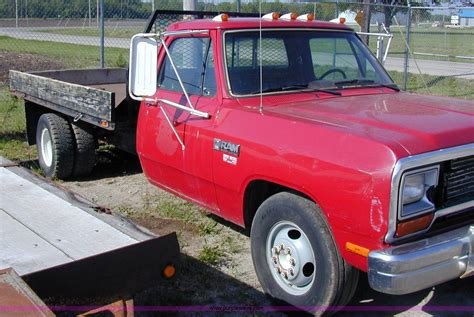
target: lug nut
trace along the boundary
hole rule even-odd
[[[285,271],[280,274],[286,279],[288,279],[288,273]]]
[[[290,248],[286,248],[284,252],[285,255],[291,255],[291,249]]]
[[[291,276],[294,276],[294,269],[293,268],[289,268],[288,272],[289,272]]]
[[[282,244],[280,244],[279,249],[279,251],[282,251],[284,249],[284,245]]]
[[[276,264],[278,263],[278,258],[275,256],[273,256],[272,259],[273,263]]]
[[[297,265],[296,264],[296,260],[294,258],[290,258],[289,261],[289,263],[293,266]]]
[[[273,247],[272,250],[272,254],[278,254],[279,250],[279,248],[277,247]]]
[[[280,274],[281,272],[281,268],[279,267],[277,267],[275,268],[277,273]]]

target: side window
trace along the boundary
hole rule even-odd
[[[210,96],[215,94],[216,89],[213,56],[212,47],[210,38],[204,37],[190,37],[188,38],[180,38],[173,41],[169,48],[170,53],[186,91],[191,95],[201,95]],[[161,89],[182,92],[180,84],[168,58],[166,56],[160,71],[158,84]]]

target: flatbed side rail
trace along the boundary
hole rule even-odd
[[[71,70],[52,72],[43,72],[29,73],[12,70],[9,71],[10,84],[10,90],[16,96],[61,113],[73,118],[80,118],[81,120],[108,130],[114,130],[115,126],[114,122],[115,94],[114,92],[88,86],[80,81],[72,81],[68,80],[68,76],[75,77],[75,71]],[[86,71],[79,71],[83,76]],[[59,79],[53,78],[58,76]]]

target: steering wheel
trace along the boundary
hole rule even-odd
[[[327,71],[323,74],[320,76],[319,80],[320,80],[333,73],[340,73],[343,77],[345,79],[347,78],[346,73],[342,70],[338,68],[334,68]]]

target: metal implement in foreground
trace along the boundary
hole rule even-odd
[[[53,313],[44,303],[16,273],[13,269],[0,270],[0,315],[15,314],[25,317],[51,317],[55,316]]]
[[[173,277],[179,264],[179,247],[175,233],[158,237],[127,220],[97,206],[72,192],[56,186],[0,157],[0,235],[2,239],[0,243],[0,269],[13,268],[40,298],[59,296],[69,298],[74,298],[131,295]]]

